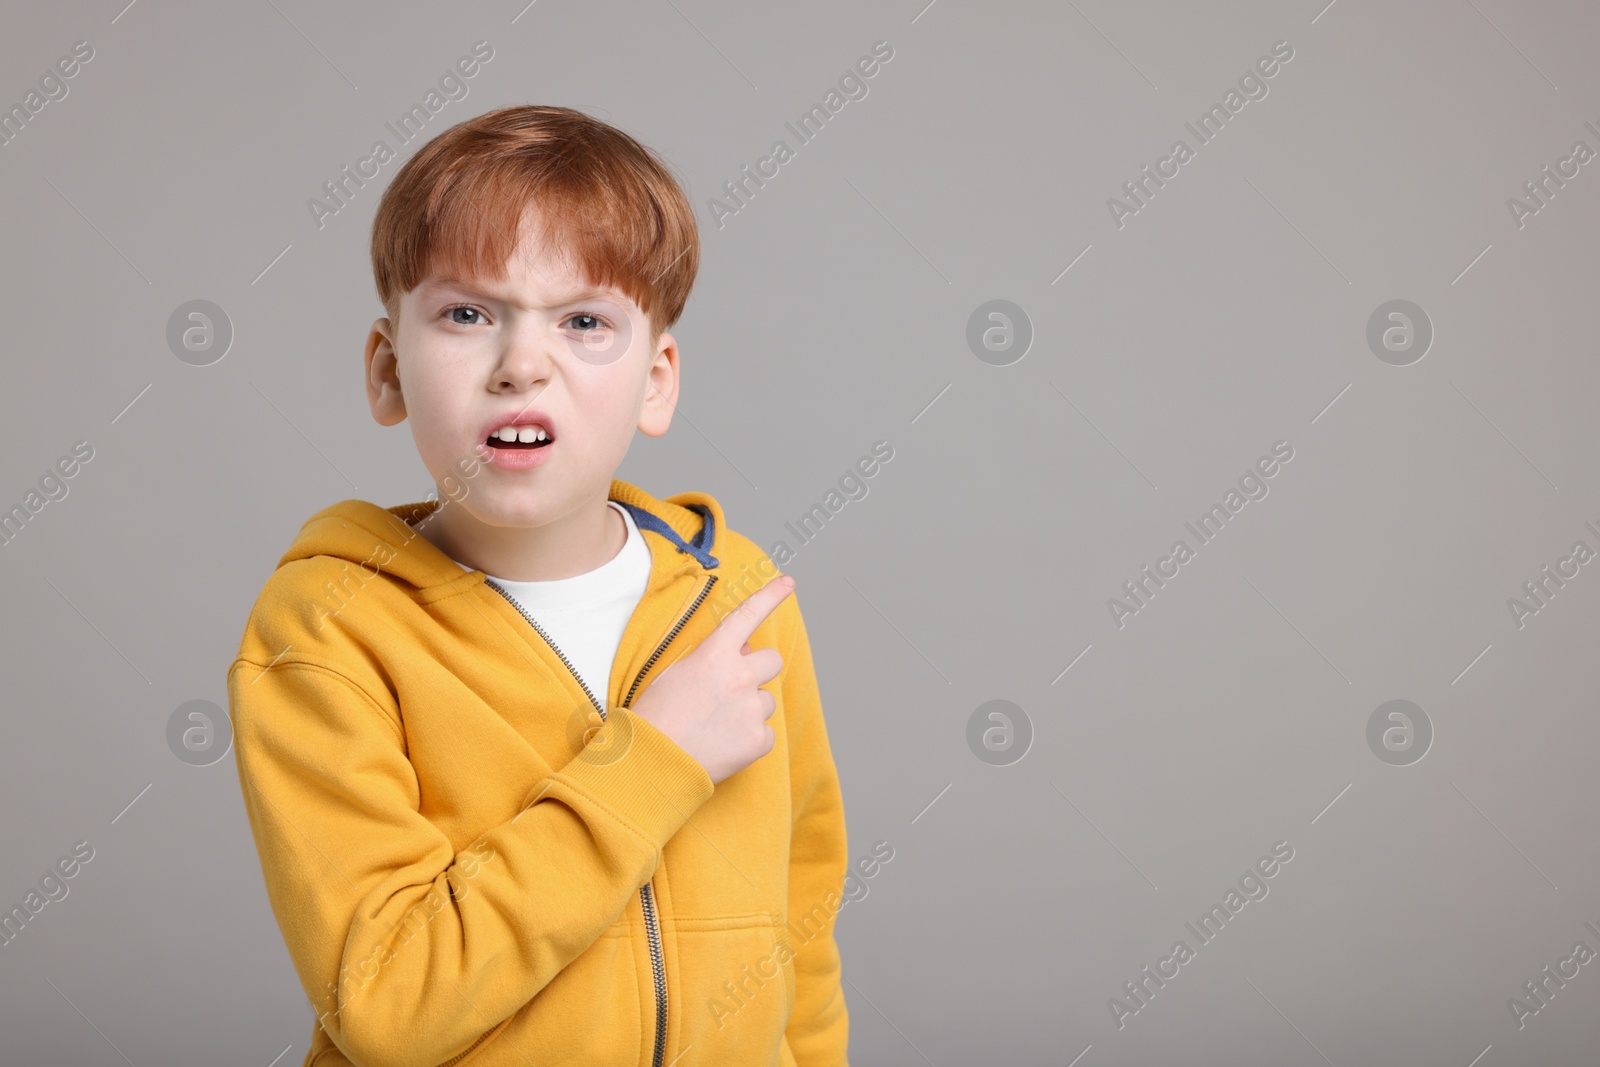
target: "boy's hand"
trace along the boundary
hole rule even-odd
[[[794,590],[793,578],[778,576],[743,601],[693,651],[671,664],[652,680],[630,709],[666,734],[704,767],[715,784],[770,752],[775,743],[775,731],[765,723],[775,710],[776,697],[760,687],[777,676],[783,667],[782,655],[775,649],[751,650],[747,641],[761,623]]]

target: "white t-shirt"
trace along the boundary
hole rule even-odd
[[[653,557],[630,513],[614,501],[607,503],[621,514],[628,528],[625,544],[614,558],[594,570],[564,579],[545,581],[516,581],[490,576],[544,629],[556,647],[566,656],[595,697],[608,710],[608,679],[624,630],[647,586]]]

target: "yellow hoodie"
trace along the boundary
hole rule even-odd
[[[478,571],[466,572],[409,524],[440,508],[438,500],[388,508],[348,499],[310,517],[262,590],[227,678],[238,773],[272,908],[317,1019],[304,1067],[550,1067],[570,1065],[843,1067],[848,1023],[834,928],[848,859],[843,809],[803,618],[792,594],[754,631],[749,647],[779,649],[784,668],[773,681],[775,748],[715,786],[702,766],[648,721],[627,710],[649,679],[696,646],[730,610],[775,573],[764,552],[727,526],[713,497],[689,492],[663,500],[615,479],[609,497],[630,509],[653,556],[648,587],[623,634],[602,707],[540,629]]]

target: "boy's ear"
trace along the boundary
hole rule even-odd
[[[393,329],[388,317],[381,317],[374,322],[367,341],[364,358],[366,391],[373,416],[382,426],[397,425],[407,417],[398,374],[397,357],[393,343]]]
[[[679,382],[679,354],[675,340],[670,333],[662,332],[656,343],[656,353],[649,371],[637,429],[649,436],[660,437],[668,430],[677,401]]]

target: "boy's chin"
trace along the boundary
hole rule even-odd
[[[569,510],[565,494],[555,495],[547,488],[488,486],[474,486],[465,496],[449,505],[460,510],[462,518],[483,526],[502,528],[533,528],[545,525]]]

